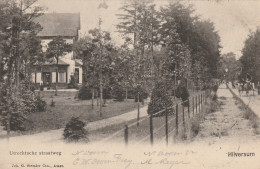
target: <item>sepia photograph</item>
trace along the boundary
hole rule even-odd
[[[31,169],[61,168],[66,169],[233,169],[260,169],[260,0],[0,0],[0,169],[14,169],[18,168]]]

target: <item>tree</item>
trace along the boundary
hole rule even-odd
[[[209,21],[199,21],[197,16],[194,13],[194,9],[190,6],[185,6],[179,2],[173,2],[165,7],[161,8],[160,15],[163,20],[162,27],[160,30],[162,44],[170,43],[173,48],[172,53],[176,56],[174,49],[175,48],[182,46],[183,49],[178,51],[184,51],[189,50],[191,60],[189,60],[192,73],[192,78],[195,83],[198,84],[203,81],[206,81],[213,77],[216,77],[217,73],[217,64],[220,55],[219,50],[220,46],[219,45],[220,39],[217,33],[214,28],[214,24]],[[171,42],[168,38],[172,38]]]
[[[42,8],[36,5],[36,0],[21,0],[15,1],[16,0],[7,1],[9,0],[4,0],[0,2],[0,16],[1,20],[0,27],[0,69],[0,85],[1,115],[6,121],[6,129],[9,136],[11,128],[12,113],[18,113],[19,115],[23,115],[23,105],[18,103],[22,100],[20,92],[22,88],[20,85],[21,74],[25,72],[23,63],[27,60],[27,54],[29,53],[35,57],[39,51],[39,45],[35,44],[35,45],[29,47],[25,47],[27,43],[36,37],[36,33],[41,29],[40,25],[33,20],[42,14]],[[12,103],[16,104],[15,108],[13,107]],[[34,50],[36,52],[31,52]],[[19,101],[14,101],[16,99]],[[26,39],[29,41],[24,40]]]
[[[36,37],[36,33],[40,31],[41,28],[39,24],[34,22],[34,19],[42,14],[42,8],[36,5],[35,6],[36,0],[21,0],[17,1],[11,0],[13,1],[1,1],[2,10],[1,21],[3,21],[1,25],[2,25],[3,38],[4,38],[3,44],[6,44],[3,46],[6,56],[6,65],[9,64],[8,68],[10,69],[5,72],[9,73],[8,77],[14,76],[15,83],[17,91],[19,89],[20,81],[20,72],[23,67],[22,66],[23,60],[22,56],[25,51],[22,47],[25,41],[23,40],[26,36],[32,37]]]
[[[95,46],[95,50],[92,52],[93,60],[95,64],[95,71],[93,72],[97,73],[99,87],[100,99],[100,116],[102,116],[103,96],[103,90],[105,85],[109,84],[111,71],[112,71],[112,62],[113,64],[112,54],[114,50],[114,47],[111,41],[110,33],[106,31],[102,31],[101,29],[93,29],[89,31],[89,32],[91,36],[91,40],[93,45]]]
[[[72,46],[70,44],[66,43],[66,39],[65,41],[61,36],[56,36],[52,41],[48,43],[48,47],[46,53],[46,57],[49,58],[54,58],[56,62],[56,82],[55,91],[55,95],[57,95],[58,76],[58,70],[59,58],[64,55],[71,51],[72,50]]]
[[[232,52],[224,54],[223,54],[220,59],[218,67],[218,71],[219,77],[220,79],[224,79],[228,81],[233,81],[238,80],[241,69],[241,64],[239,60],[236,60],[235,56],[237,56],[233,53]],[[226,71],[227,69],[227,73]]]
[[[140,86],[144,89],[148,89],[153,87],[154,73],[154,50],[155,46],[159,43],[157,35],[157,31],[159,27],[159,22],[157,17],[157,13],[155,9],[155,5],[153,4],[151,0],[142,0],[140,1],[134,0],[125,3],[121,8],[122,13],[117,15],[120,21],[121,22],[117,25],[118,31],[122,33],[126,40],[133,43],[126,44],[130,46],[133,45],[133,51],[131,52],[133,56],[132,61],[132,68],[133,72],[132,79],[132,83],[134,88],[140,87]]]
[[[259,54],[260,56],[260,28],[256,28],[258,29],[254,32],[251,32],[245,42],[242,51],[242,55],[240,59],[242,66],[241,78],[245,79],[246,75],[248,74],[253,77],[252,78],[253,82],[257,83],[257,80],[258,82],[260,78],[259,75],[259,71],[260,59]]]
[[[112,43],[110,33],[106,31],[102,31],[101,29],[96,28],[89,31],[90,36],[81,38],[74,46],[74,49],[76,53],[78,58],[82,59],[83,63],[83,71],[84,77],[83,82],[85,86],[92,89],[92,96],[94,89],[98,89],[100,98],[100,116],[102,116],[102,107],[104,103],[103,100],[103,93],[104,87],[110,88],[111,76],[112,76],[114,62],[116,54],[116,49]],[[87,81],[86,83],[86,79],[88,79]]]
[[[94,108],[94,100],[95,90],[99,87],[97,86],[98,82],[98,77],[96,69],[96,63],[93,57],[93,53],[96,47],[92,42],[92,40],[90,36],[80,38],[73,46],[73,49],[76,55],[76,58],[82,60],[83,66],[82,65],[83,74],[82,87],[82,91],[88,91],[85,89],[90,89],[92,94],[92,108]]]

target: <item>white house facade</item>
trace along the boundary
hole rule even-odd
[[[51,59],[43,63],[38,63],[34,65],[32,76],[32,81],[37,88],[41,84],[45,87],[49,88],[53,88],[56,84],[56,71],[58,68],[58,88],[67,88],[72,76],[74,76],[76,80],[76,83],[81,84],[82,82],[82,61],[75,59],[73,51],[59,58],[58,65],[56,64],[56,60]],[[66,43],[72,44],[78,40],[78,36],[80,28],[80,13],[49,13],[41,16],[37,18],[37,22],[43,27],[43,30],[36,35],[41,38],[42,50],[46,51],[48,47],[48,43],[52,41],[55,37],[60,36],[66,41]]]

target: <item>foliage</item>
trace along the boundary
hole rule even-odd
[[[47,105],[45,101],[43,100],[41,96],[38,95],[37,97],[36,95],[35,102],[37,110],[37,112],[42,112],[46,110],[46,105]]]
[[[84,37],[79,40],[74,46],[74,49],[76,53],[78,58],[82,59],[83,65],[83,86],[85,86],[91,90],[98,89],[100,98],[104,104],[103,100],[110,97],[108,93],[104,93],[104,87],[108,89],[113,87],[111,83],[114,61],[113,55],[115,55],[116,51],[114,46],[111,40],[110,33],[106,31],[103,31],[100,29],[95,28],[90,30],[89,31],[90,36]],[[104,98],[104,94],[108,94],[109,97]],[[101,108],[102,104],[100,104],[100,116],[101,114]],[[86,96],[90,96],[87,94],[86,92]],[[90,97],[85,97],[88,98]]]
[[[42,15],[42,8],[37,5],[35,0],[28,0],[12,1],[4,0],[0,2],[0,16],[1,20],[0,27],[0,83],[1,81],[0,90],[0,100],[2,124],[8,133],[12,130],[25,130],[26,128],[24,124],[29,113],[38,111],[37,102],[36,98],[32,92],[29,92],[29,85],[21,86],[21,80],[26,83],[30,83],[31,71],[31,66],[35,63],[42,60],[41,40],[35,35],[43,28],[35,21],[38,16]]]
[[[34,20],[42,14],[42,8],[35,4],[36,0],[27,0],[13,1],[3,0],[0,4],[0,16],[1,20],[0,27],[0,79],[3,79],[4,76],[6,76],[8,80],[13,76],[17,86],[19,86],[19,81],[21,77],[19,74],[23,77],[29,79],[31,75],[30,71],[31,69],[31,65],[37,61],[41,60],[42,56],[41,45],[39,37],[36,36],[39,31],[41,30],[41,26]]]
[[[29,107],[25,104],[26,102],[18,95],[11,90],[10,89],[5,83],[2,83],[1,86],[0,96],[1,120],[1,125],[4,126],[4,129],[10,131],[10,130],[15,131],[19,130],[21,131],[25,130],[25,128],[24,123],[29,112],[27,111],[31,109],[31,107]]]
[[[144,90],[141,86],[137,86],[134,90],[135,100],[135,102],[138,102],[138,92],[139,94],[139,102],[143,102],[144,100],[144,99],[148,98],[148,94],[149,95],[145,90],[145,88]]]
[[[198,84],[206,81],[215,76],[216,77],[217,65],[219,58],[219,45],[220,39],[216,31],[212,22],[208,21],[199,21],[199,19],[194,13],[194,9],[190,6],[185,6],[180,2],[174,2],[169,4],[162,8],[160,13],[163,23],[160,29],[160,34],[161,34],[163,46],[167,47],[166,48],[166,53],[170,56],[168,63],[173,65],[172,68],[178,70],[182,76],[191,79],[188,77],[192,76],[195,84]],[[181,71],[178,69],[182,67],[183,67]],[[189,73],[185,75],[182,73]],[[176,61],[175,65],[173,61]]]
[[[124,101],[125,96],[124,93],[125,92],[123,87],[118,85],[114,87],[113,90],[113,97],[115,101]]]
[[[70,81],[68,85],[69,90],[70,89],[74,89],[73,88],[77,89],[78,87],[75,75],[71,75]]]
[[[214,91],[216,93],[218,89],[218,85],[216,83],[214,86],[213,84],[212,91]]]
[[[72,117],[70,121],[66,124],[63,135],[66,140],[71,141],[78,141],[82,139],[85,139],[83,140],[88,141],[87,134],[88,136],[88,133],[86,129],[84,128],[86,125],[86,123],[82,121],[77,117]]]
[[[52,41],[48,43],[48,47],[46,53],[46,57],[49,58],[55,58],[56,60],[56,64],[58,64],[59,58],[60,57],[64,55],[72,50],[72,46],[70,44],[66,43],[66,41],[62,36],[58,36],[56,37],[55,37]]]
[[[82,100],[88,100],[92,98],[92,93],[90,88],[86,86],[82,86],[79,91],[78,96],[79,99]]]
[[[184,106],[188,106],[189,104],[189,102],[187,101],[189,97],[189,93],[186,85],[184,80],[182,80],[180,84],[181,85],[178,85],[176,92],[176,96],[177,98],[181,98],[184,103],[183,104]],[[187,102],[184,102],[185,101]]]
[[[151,100],[148,106],[148,114],[154,114],[166,108],[167,107],[172,106],[173,103],[170,96],[169,91],[169,85],[163,82],[158,82],[155,86],[155,87],[152,92]]]
[[[240,61],[235,59],[236,55],[235,54],[231,52],[232,53],[227,53],[222,55],[219,62],[218,69],[218,75],[220,79],[224,79],[228,81],[233,81],[238,80],[240,73],[241,69],[241,65]]]
[[[159,24],[160,24],[157,11],[155,9],[155,5],[149,0],[134,0],[132,1],[127,1],[121,8],[122,13],[117,15],[120,22],[117,26],[118,31],[122,33],[125,39],[125,43],[122,45],[123,51],[121,52],[125,52],[125,56],[131,57],[131,61],[126,63],[130,66],[130,70],[125,71],[126,74],[124,80],[125,84],[124,87],[135,87],[140,85],[144,88],[153,88],[153,81],[155,77],[154,52],[156,47],[159,46],[159,33],[158,35]],[[129,45],[133,45],[133,50],[128,50],[132,47]]]
[[[106,99],[112,99],[112,89],[109,87],[105,87],[103,91],[103,98]]]
[[[247,74],[251,76],[253,81],[257,83],[258,80],[259,82],[259,71],[260,59],[259,55],[260,47],[260,28],[258,28],[255,32],[251,32],[245,42],[242,51],[242,55],[240,59],[241,65],[242,63],[242,70],[240,78],[245,80]]]

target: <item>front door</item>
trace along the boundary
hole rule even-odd
[[[43,83],[44,87],[50,87],[51,85],[52,80],[51,77],[51,72],[43,72]]]

